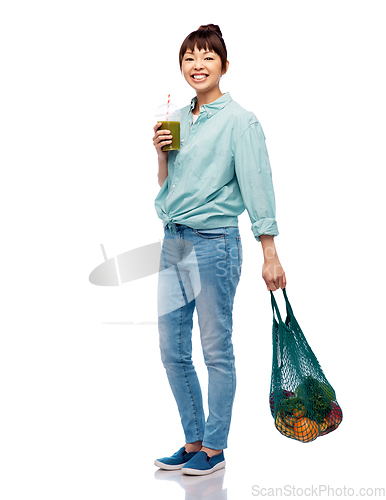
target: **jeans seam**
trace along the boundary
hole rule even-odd
[[[241,256],[241,238],[240,236],[236,236],[236,238],[238,249],[238,250],[239,270],[239,276],[241,276],[241,269],[242,265]]]
[[[228,258],[228,254],[227,237],[225,237],[226,250],[227,258],[227,281],[226,294],[227,292],[226,301],[229,305],[230,293],[230,282],[231,262]],[[223,429],[224,434],[227,436],[229,432],[230,424],[230,409],[231,411],[233,401],[228,404],[227,411],[227,421]],[[225,304],[223,310],[225,321],[225,327],[228,333],[230,329],[228,322],[228,319],[225,310]],[[233,371],[231,368],[231,395],[234,391],[234,380]],[[229,344],[226,351],[228,360],[230,363],[230,355],[229,351],[230,349]],[[222,448],[227,444],[224,441]]]
[[[228,417],[227,424],[225,429],[226,433],[226,435],[228,435],[230,424],[230,417],[233,401],[231,401],[228,406]],[[234,378],[233,369],[231,367],[231,393],[233,396],[235,387],[234,386]],[[230,275],[228,272],[228,279],[227,294],[228,304],[230,301],[230,296],[229,298],[230,292]],[[228,345],[227,353],[228,357],[229,362],[230,360],[230,346]],[[232,334],[230,326],[230,325],[227,325],[230,337]],[[229,263],[230,271],[231,272],[232,272],[231,265],[232,267],[232,262]],[[232,311],[230,311],[231,315]]]
[[[225,248],[227,259],[227,268],[228,266],[228,252],[227,237],[226,230],[225,232],[225,236],[224,240],[225,244]],[[228,285],[229,284],[227,281],[227,288],[229,288]]]

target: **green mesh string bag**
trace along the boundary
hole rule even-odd
[[[336,399],[335,391],[326,378],[318,361],[307,341],[294,315],[285,288],[282,289],[286,304],[287,317],[283,324],[273,292],[271,291],[271,302],[273,313],[273,326],[272,330],[273,344],[273,356],[270,395],[270,408],[277,430],[287,437],[303,442],[310,442],[335,430],[342,421],[342,411]]]

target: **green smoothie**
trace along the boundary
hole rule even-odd
[[[179,150],[180,148],[180,122],[178,121],[161,121],[162,124],[159,130],[168,130],[170,131],[170,135],[172,135],[172,143],[162,147],[162,151]]]

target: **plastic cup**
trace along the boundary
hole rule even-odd
[[[157,122],[161,122],[162,124],[159,130],[169,130],[172,137],[172,143],[166,145],[162,147],[162,151],[180,150],[180,118],[181,114],[180,109],[176,106],[170,103],[171,104],[164,104],[158,107],[156,111],[155,117],[157,120]]]

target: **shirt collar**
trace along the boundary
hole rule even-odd
[[[216,100],[210,103],[204,105],[200,107],[200,112],[207,110],[208,112],[208,118],[210,118],[232,101],[232,99],[229,92],[226,92]],[[197,95],[191,99],[190,111],[192,112],[196,104],[197,100]]]

